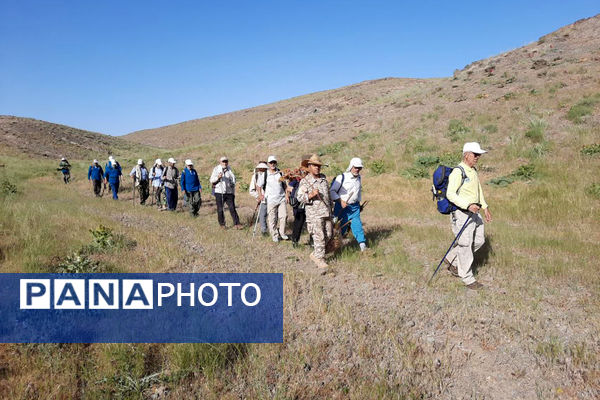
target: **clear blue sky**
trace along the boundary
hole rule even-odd
[[[448,76],[473,61],[521,46],[574,21],[600,13],[599,1],[405,1],[259,1],[172,1],[88,0],[54,1],[0,0],[0,113],[35,118],[114,135],[118,135],[254,106],[313,92],[384,77],[435,77]]]

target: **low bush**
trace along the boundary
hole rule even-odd
[[[598,154],[600,154],[600,143],[595,143],[597,144],[592,144],[584,146],[581,150],[581,154],[588,156],[592,156]]]

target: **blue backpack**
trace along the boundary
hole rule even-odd
[[[451,167],[441,165],[433,172],[433,184],[432,186],[433,200],[437,200],[437,208],[440,213],[445,214],[449,214],[459,208],[446,198],[449,177],[454,168],[458,168],[461,170],[462,176],[461,184],[457,190],[457,195],[467,176],[464,170],[461,166]]]

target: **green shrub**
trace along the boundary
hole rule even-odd
[[[494,124],[488,124],[484,126],[482,130],[486,133],[495,133],[498,131],[498,127]]]
[[[544,132],[547,126],[547,124],[544,120],[540,119],[532,119],[529,124],[528,130],[526,131],[525,136],[534,142],[539,143],[543,141],[544,137]]]
[[[136,242],[127,238],[121,234],[115,234],[112,229],[101,224],[98,228],[89,230],[93,238],[93,243],[82,250],[89,253],[101,251],[107,251],[115,249],[132,248],[136,246]]]
[[[544,141],[543,142],[535,144],[531,149],[529,152],[529,157],[530,159],[534,159],[539,158],[544,156],[549,152],[550,148],[550,146],[548,142]]]
[[[407,177],[408,178],[413,178],[417,179],[428,178],[430,177],[430,174],[427,168],[420,166],[412,166],[406,169],[405,168],[403,175]]]
[[[443,153],[439,158],[439,163],[443,165],[450,166],[455,166],[459,164],[462,160],[461,155],[460,153]]]
[[[386,171],[386,167],[384,161],[382,160],[374,160],[370,165],[370,170],[376,175],[382,174]]]
[[[592,155],[600,154],[600,143],[596,143],[598,144],[592,144],[583,146],[581,150],[581,154],[589,156],[594,156]]]
[[[461,120],[452,119],[449,123],[447,134],[451,141],[455,142],[461,139],[471,131]]]
[[[334,154],[339,152],[345,148],[347,147],[347,142],[337,142],[331,144],[319,147],[317,151],[318,155],[321,156],[329,154]]]
[[[2,180],[0,183],[0,195],[3,196],[7,196],[16,194],[18,192],[17,187],[17,186],[7,180]]]
[[[99,267],[99,263],[90,259],[87,255],[76,252],[69,256],[57,266],[57,272],[62,273],[89,273],[98,272]]]
[[[600,183],[595,183],[586,187],[585,192],[588,196],[598,199],[600,199]]]
[[[584,122],[584,117],[592,114],[595,106],[600,100],[600,93],[590,97],[587,97],[571,107],[567,114],[567,118],[574,123],[579,124]]]
[[[518,180],[523,181],[529,181],[533,180],[537,176],[537,172],[533,164],[527,164],[519,167],[509,175],[492,179],[487,182],[488,185],[503,187],[507,186]]]
[[[423,155],[418,157],[415,161],[415,165],[425,167],[430,167],[439,164],[440,160],[438,156],[432,155]]]

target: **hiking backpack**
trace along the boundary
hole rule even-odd
[[[437,200],[437,208],[440,213],[445,214],[449,214],[459,208],[449,201],[446,196],[448,185],[449,177],[454,168],[457,168],[461,170],[462,177],[460,186],[457,190],[457,194],[458,194],[467,176],[464,170],[461,166],[451,167],[441,165],[433,172],[433,184],[432,186],[433,200]]]

